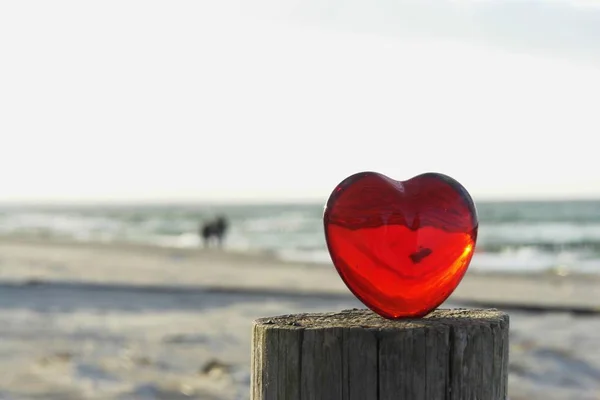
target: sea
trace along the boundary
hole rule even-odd
[[[321,264],[331,262],[325,244],[322,220],[324,204],[297,204],[205,205],[160,205],[0,206],[0,235],[14,237],[64,239],[86,242],[125,243],[138,243],[181,248],[193,248],[201,245],[198,233],[200,224],[221,214],[229,218],[230,228],[224,246],[224,251],[266,253],[281,259]],[[478,202],[477,209],[480,223],[476,250],[470,268],[481,271],[515,273],[547,272],[560,274],[583,273],[600,274],[600,201],[528,201]]]

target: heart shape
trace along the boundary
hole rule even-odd
[[[361,172],[346,178],[333,191],[328,200],[323,217],[327,246],[334,265],[343,281],[357,298],[373,311],[386,318],[393,319],[424,316],[436,308],[446,300],[459,284],[469,265],[475,248],[478,228],[478,219],[474,202],[465,188],[451,177],[437,173],[425,173],[404,181],[397,181],[377,172]]]

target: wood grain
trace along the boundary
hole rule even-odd
[[[251,399],[256,400],[392,400],[505,400],[507,395],[508,341],[509,319],[507,314],[494,309],[476,310],[459,310],[437,310],[421,319],[387,320],[368,310],[351,310],[335,313],[286,315],[256,320],[253,327]]]

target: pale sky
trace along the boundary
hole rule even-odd
[[[325,199],[336,184],[350,174],[365,170],[378,171],[400,181],[430,170],[445,173],[460,181],[476,198],[600,198],[597,138],[600,132],[600,0],[510,1],[467,1],[309,0],[132,1],[46,1],[6,0],[0,6],[0,201],[180,201]]]

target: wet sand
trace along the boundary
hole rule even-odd
[[[214,250],[164,248],[141,245],[34,241],[30,240],[0,239],[0,280],[4,282],[28,282],[37,280],[46,281],[127,284],[154,286],[188,286],[227,290],[250,290],[264,293],[277,292],[315,293],[333,295],[348,295],[348,290],[330,265],[284,262],[264,254],[231,253]],[[585,276],[581,275],[565,276],[554,274],[515,274],[477,273],[469,271],[451,298],[456,303],[500,306],[504,308],[517,308],[600,313],[600,275]],[[3,268],[3,262],[20,263],[21,268]]]
[[[331,266],[284,263],[264,255],[234,254],[215,251],[169,249],[130,245],[69,243],[1,239],[0,244],[0,359],[0,399],[132,399],[248,399],[251,321],[257,317],[299,312],[332,311],[362,306],[347,290]],[[600,279],[589,277],[486,275],[470,273],[444,307],[482,305],[508,309],[511,315],[510,399],[600,399],[600,315],[594,313],[598,308]]]

